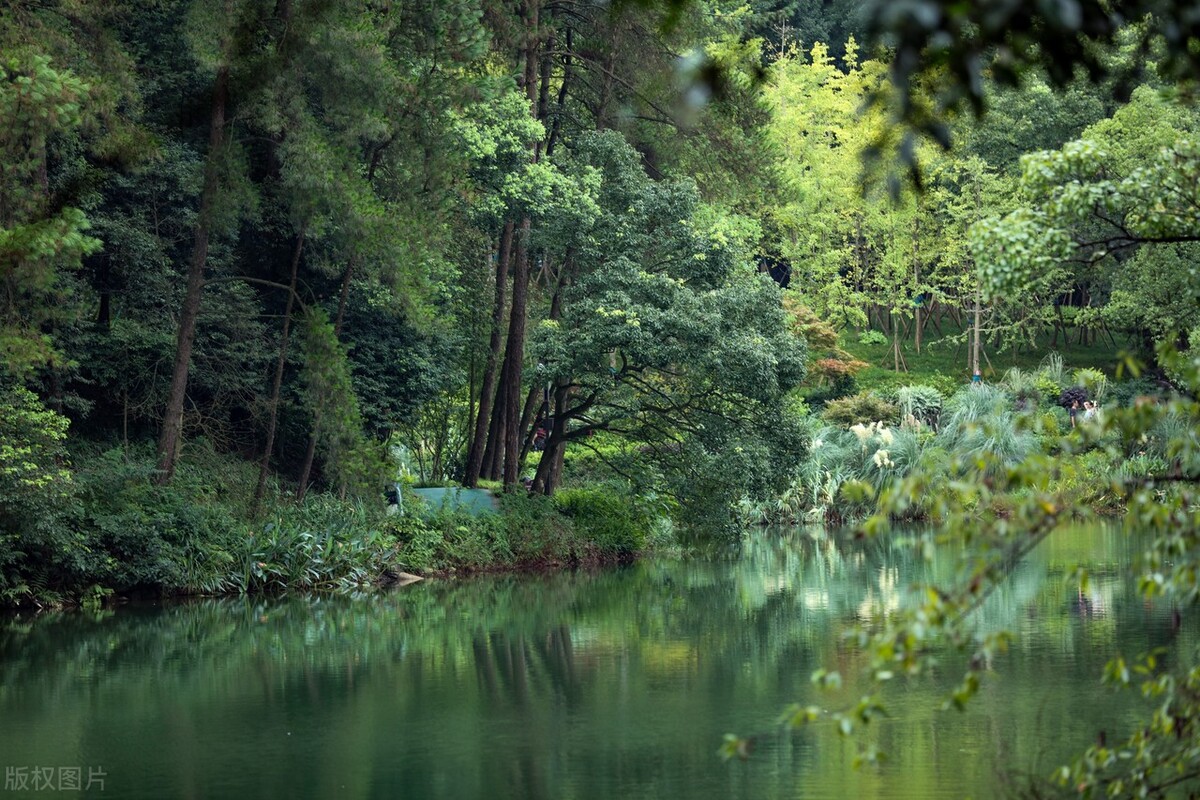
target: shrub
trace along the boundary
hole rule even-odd
[[[937,390],[944,398],[951,396],[964,385],[964,381],[958,376],[950,375],[937,371],[921,376],[922,384]]]
[[[557,511],[555,501],[540,494],[530,495],[523,492],[504,495],[501,500],[503,520],[506,526],[507,538],[515,558],[519,562],[553,561],[560,562],[576,561],[584,555],[584,546],[572,520]]]
[[[1038,430],[1044,437],[1051,438],[1061,437],[1069,426],[1069,418],[1065,410],[1060,406],[1056,405],[1041,412],[1037,417]]]
[[[1140,444],[1140,450],[1174,464],[1182,452],[1200,450],[1200,433],[1190,425],[1187,416],[1176,411],[1169,411],[1162,415],[1148,432],[1145,441]]]
[[[171,485],[155,485],[151,479],[156,464],[150,451],[129,453],[115,448],[84,462],[76,473],[76,502],[63,522],[84,533],[89,550],[97,557],[77,579],[122,590],[137,586],[204,592],[219,591],[224,566],[228,563],[226,548],[236,526],[233,509],[208,497],[203,475],[186,465],[179,469]]]
[[[441,553],[442,561],[456,568],[477,569],[510,564],[514,559],[505,521],[501,516],[493,514],[474,515],[462,510],[440,512],[430,522],[442,534]]]
[[[1085,401],[1089,400],[1089,395],[1087,389],[1081,386],[1076,386],[1063,390],[1058,399],[1058,405],[1064,408],[1070,408],[1073,403],[1078,403],[1081,410]]]
[[[848,428],[856,424],[868,424],[878,421],[891,425],[898,423],[900,418],[900,411],[897,405],[888,402],[872,392],[861,392],[853,396],[828,402],[821,416],[828,424]]]
[[[269,521],[251,533],[237,537],[231,547],[232,564],[223,588],[241,593],[255,593],[274,590],[295,589],[324,590],[348,589],[370,585],[389,565],[397,553],[397,537],[383,525],[382,519],[350,504],[318,496],[314,501],[298,506],[280,507]]]
[[[552,562],[568,563],[580,560],[590,551],[619,552],[620,548],[608,541],[587,542],[584,537],[620,539],[613,528],[583,517],[588,501],[571,498],[579,493],[616,497],[601,490],[582,490],[564,489],[553,498],[519,492],[501,496],[501,513],[475,516],[463,511],[442,510],[424,517],[413,515],[393,519],[391,526],[398,542],[397,562],[406,569],[416,571],[463,569],[470,570],[498,566]],[[566,514],[559,511],[561,503],[579,507],[582,521],[577,524]],[[600,501],[589,505],[593,513],[601,505],[610,509],[603,514],[612,519],[613,510]],[[628,519],[635,517],[624,505],[615,518]]]
[[[1146,377],[1132,379],[1116,382],[1111,385],[1109,395],[1112,401],[1124,407],[1132,407],[1139,397],[1157,397],[1162,395],[1162,390],[1158,383]]]
[[[1114,473],[1113,479],[1118,482],[1126,482],[1139,479],[1166,474],[1169,468],[1167,463],[1159,457],[1143,453],[1139,453],[1121,464]]]
[[[5,388],[0,383],[0,603],[13,602],[31,593],[31,584],[46,585],[49,567],[60,560],[87,558],[86,546],[70,527],[53,524],[51,510],[58,509],[71,495],[71,473],[66,467],[66,453],[63,445],[69,423],[66,418],[45,407],[37,396],[22,387]]]
[[[867,330],[860,333],[857,340],[864,345],[880,345],[887,344],[888,340],[886,336],[880,332],[875,330]]]
[[[1057,402],[1062,391],[1070,385],[1061,355],[1057,353],[1050,353],[1042,361],[1036,373],[1036,384],[1042,395],[1043,401],[1051,404]]]
[[[1056,352],[1052,352],[1043,358],[1038,370],[1039,374],[1048,380],[1053,382],[1061,388],[1067,384],[1067,380],[1062,356]]]
[[[943,427],[949,422],[961,424],[979,421],[998,414],[1005,415],[1011,414],[1013,406],[1012,397],[1000,387],[987,384],[965,386],[946,401],[943,416]]]
[[[1053,479],[1052,490],[1065,496],[1067,504],[1095,508],[1114,508],[1119,506],[1119,499],[1112,489],[1113,480],[1121,474],[1121,468],[1109,454],[1102,450],[1098,449],[1059,460],[1059,474]]]
[[[1052,405],[1057,403],[1061,394],[1063,387],[1056,381],[1050,377],[1039,372],[1035,379],[1035,384],[1043,403]]]
[[[1037,372],[1027,372],[1015,367],[1008,370],[1005,375],[1002,384],[1013,397],[1018,407],[1026,409],[1032,409],[1039,405],[1046,397],[1046,382],[1049,380]],[[1057,396],[1058,392],[1056,385],[1052,392]]]
[[[646,521],[634,511],[630,499],[606,488],[562,489],[553,496],[554,507],[572,520],[577,531],[602,551],[623,554],[635,553],[644,547],[647,528]]]
[[[21,386],[0,391],[0,514],[14,513],[19,508],[35,507],[66,494],[71,475],[64,465],[66,455],[63,443],[70,423],[66,418],[45,407],[37,396]]]
[[[1102,402],[1106,395],[1109,387],[1108,377],[1098,370],[1089,368],[1075,370],[1073,377],[1075,385],[1085,387],[1090,397]]]
[[[441,531],[416,515],[403,515],[390,521],[390,528],[398,542],[396,562],[400,566],[410,571],[421,572],[441,566],[441,547],[443,536]]]
[[[853,395],[859,391],[855,377],[849,374],[844,374],[824,383],[805,392],[805,400],[809,407],[815,410],[821,409],[830,401]]]

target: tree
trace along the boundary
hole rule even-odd
[[[214,224],[221,185],[223,160],[226,156],[226,120],[229,97],[230,72],[234,54],[235,31],[225,28],[218,31],[215,46],[215,74],[212,80],[208,143],[198,215],[177,334],[175,359],[158,444],[158,482],[169,482],[174,472],[182,435],[184,404],[197,319],[199,314],[210,240]],[[226,0],[222,15],[232,23],[237,17],[233,0]]]
[[[24,377],[32,368],[50,364],[63,358],[44,328],[62,315],[65,284],[64,271],[80,267],[81,260],[101,244],[86,233],[89,225],[81,209],[57,204],[49,186],[48,161],[52,138],[64,134],[81,123],[80,104],[88,88],[72,74],[54,69],[46,57],[32,56],[23,62],[13,59],[0,65],[0,115],[7,121],[0,133],[0,284],[4,288],[0,309],[0,368],[12,375]]]
[[[841,47],[851,39],[863,40],[866,20],[861,3],[851,0],[754,0],[749,4],[753,14],[749,30],[768,42],[778,52],[786,51],[793,44],[806,48],[818,42],[832,43],[834,58],[841,59],[845,52]]]
[[[1195,222],[1200,204],[1195,185],[1200,151],[1195,113],[1163,102],[1151,89],[1136,92],[1132,103],[1085,131],[1085,138],[1066,144],[1062,149],[1031,154],[1023,159],[1022,189],[1031,203],[1000,219],[983,220],[972,232],[973,245],[993,291],[1009,291],[1027,286],[1043,268],[1070,260],[1079,260],[1092,265],[1147,245],[1178,245],[1197,241]]]
[[[558,485],[562,451],[569,442],[586,446],[591,434],[604,430],[645,448],[645,456],[662,471],[677,494],[687,490],[694,501],[707,491],[706,509],[728,512],[731,499],[743,491],[761,492],[781,478],[780,466],[804,444],[782,409],[784,395],[803,378],[806,347],[789,332],[776,285],[749,265],[748,246],[698,222],[696,189],[685,183],[652,183],[641,168],[634,152],[613,133],[579,137],[565,170],[597,170],[602,180],[597,198],[600,214],[568,240],[570,283],[563,288],[561,318],[540,324],[535,337],[540,376],[550,391],[552,423],[534,480],[534,490],[552,493]]]
[[[892,54],[889,71],[900,101],[895,107],[896,117],[909,129],[904,138],[911,142],[915,134],[928,135],[947,148],[952,140],[948,117],[968,107],[978,116],[988,106],[987,76],[1004,85],[1019,86],[1030,76],[1045,76],[1054,87],[1065,87],[1082,74],[1094,84],[1112,78],[1115,94],[1122,99],[1145,77],[1144,65],[1153,60],[1158,76],[1193,94],[1200,79],[1200,24],[1186,0],[1127,0],[1110,4],[1099,0],[1053,4],[1024,0],[1003,4],[959,3],[948,0],[914,0],[900,3],[872,0],[864,7],[869,45],[886,47]],[[914,174],[920,174],[916,154],[910,145],[896,152]],[[1113,51],[1123,44],[1135,53],[1130,60],[1112,58]]]
[[[880,107],[863,107],[867,98],[882,88],[887,65],[874,59],[860,64],[853,40],[847,47],[844,68],[834,64],[823,44],[813,46],[810,60],[795,52],[785,53],[774,65],[766,93],[774,112],[769,133],[780,153],[784,203],[770,210],[782,255],[793,265],[791,285],[814,311],[842,327],[878,327],[892,338],[893,366],[898,372],[904,364],[904,339],[911,337],[919,353],[926,325],[932,320],[940,329],[942,315],[950,311],[958,322],[981,322],[972,343],[973,362],[978,362],[983,335],[1007,333],[1027,325],[1039,301],[1031,294],[1006,298],[1005,304],[977,305],[974,264],[964,244],[968,227],[983,214],[983,208],[1005,208],[1011,201],[1012,185],[981,159],[924,145],[919,149],[926,168],[922,185],[883,174],[866,164],[868,154],[889,136],[890,124]]]

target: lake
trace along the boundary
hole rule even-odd
[[[685,558],[651,558],[635,565],[595,572],[428,581],[390,592],[362,596],[210,600],[0,618],[0,760],[9,796],[79,795],[128,798],[885,798],[994,797],[1018,787],[1024,775],[1044,776],[1104,730],[1112,742],[1129,731],[1139,700],[1100,685],[1101,666],[1116,652],[1193,647],[1198,637],[1189,619],[1176,631],[1168,606],[1143,602],[1124,572],[1142,548],[1119,530],[1103,528],[1058,533],[1019,567],[980,612],[983,625],[1014,630],[1015,640],[966,712],[938,710],[957,677],[951,663],[931,678],[896,680],[885,695],[891,715],[866,737],[889,756],[880,768],[853,769],[854,746],[827,727],[776,734],[778,715],[788,703],[830,705],[808,677],[819,666],[857,675],[864,658],[840,636],[848,624],[872,621],[903,603],[913,583],[954,575],[955,553],[942,551],[926,562],[909,538],[864,542],[808,530],[756,531],[740,544]],[[749,761],[721,762],[716,752],[725,733],[765,733]],[[1079,564],[1092,574],[1086,595],[1069,578]]]

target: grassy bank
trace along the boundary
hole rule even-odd
[[[405,572],[420,574],[564,567],[628,560],[646,547],[653,520],[609,486],[567,490],[554,497],[503,496],[498,513],[473,516],[465,512],[425,509],[417,498],[407,498],[408,515],[389,515],[381,497],[355,501],[315,492],[297,503],[283,487],[273,486],[261,514],[250,514],[257,465],[198,445],[189,448],[170,486],[157,486],[151,479],[155,459],[149,446],[117,447],[75,442],[55,485],[38,487],[37,503],[22,503],[20,497],[4,498],[0,548],[0,606],[96,604],[124,595],[209,595],[292,591],[344,591],[368,589]]]

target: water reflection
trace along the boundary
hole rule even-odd
[[[1173,625],[1168,609],[1144,605],[1120,572],[1138,548],[1115,531],[1093,530],[1057,535],[1022,565],[980,611],[983,624],[1017,631],[1015,644],[967,714],[938,712],[939,700],[955,678],[950,664],[939,678],[899,683],[888,697],[893,716],[871,734],[891,758],[881,771],[852,771],[852,747],[824,731],[768,739],[750,763],[725,765],[714,756],[722,734],[768,729],[786,702],[827,703],[810,685],[810,671],[824,665],[855,675],[863,659],[839,634],[850,623],[871,624],[903,603],[913,583],[949,578],[956,567],[954,552],[923,560],[919,538],[860,542],[808,531],[769,532],[698,558],[655,561],[595,574],[487,578],[412,586],[393,593],[355,598],[218,601],[8,619],[0,624],[0,762],[5,766],[104,765],[109,795],[124,797],[869,797],[992,796],[1001,787],[997,763],[1041,773],[1103,729],[1112,737],[1132,719],[1135,698],[1112,695],[1098,685],[1101,664],[1118,648],[1127,653],[1195,637]],[[1067,578],[1081,564],[1093,577],[1086,594]]]

